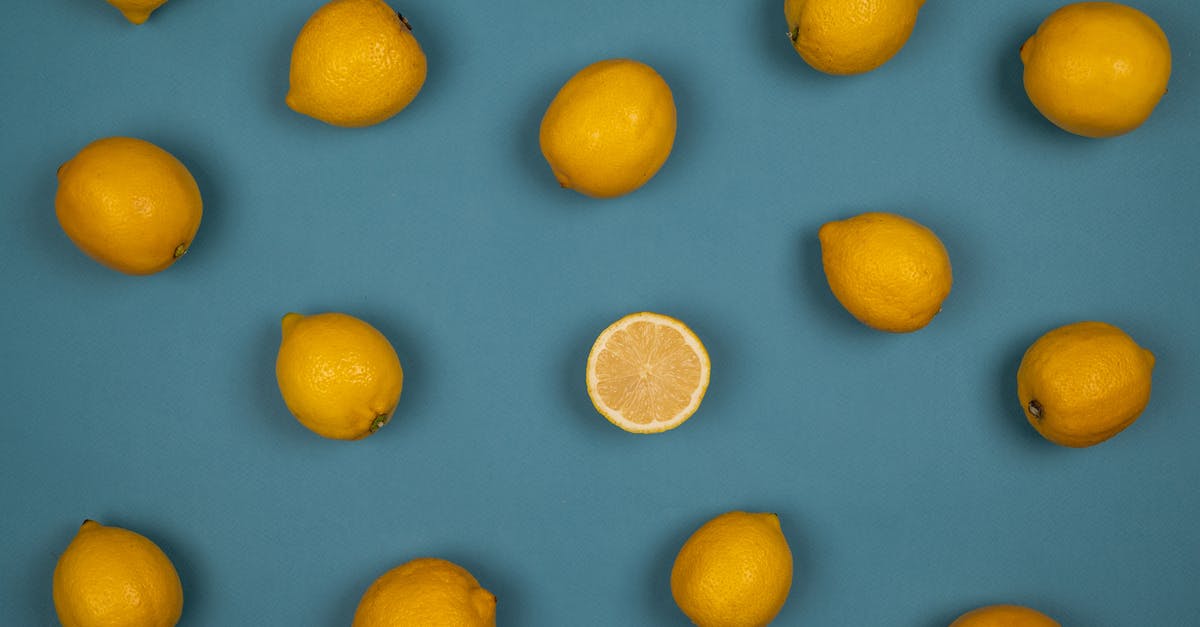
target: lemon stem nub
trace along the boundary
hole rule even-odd
[[[390,421],[390,414],[380,414],[375,417],[369,428],[369,433],[373,434]]]
[[[410,32],[413,30],[410,24],[404,16],[399,12],[396,13],[401,22]]]
[[[1044,407],[1036,400],[1031,400],[1028,405],[1028,410],[1031,415],[1036,419],[1041,420],[1043,416]]]
[[[178,258],[183,256],[188,250],[189,246],[187,242],[179,244],[174,251],[174,258]]]

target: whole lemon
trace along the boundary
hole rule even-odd
[[[400,398],[404,373],[394,348],[384,335],[364,321],[344,313],[325,313],[307,316],[289,312],[282,320],[282,339],[276,362],[276,372],[279,388],[286,405],[299,422],[312,431],[326,438],[348,440],[362,439],[374,433],[391,419]]]
[[[358,605],[351,627],[491,627],[495,625],[496,597],[488,591],[465,569],[449,561],[437,558],[418,558],[390,570],[373,582],[365,592]]]
[[[899,52],[911,35],[924,0],[786,0],[784,8],[790,38],[797,53],[813,68],[825,73],[837,75],[850,75],[868,72],[884,64]]]
[[[53,574],[53,600],[59,620],[64,627],[172,627],[180,620],[183,606],[183,594],[180,579],[171,561],[155,543],[136,532],[88,520],[84,522],[74,538],[59,558]]]
[[[1061,627],[1060,623],[1039,611],[1026,607],[1014,605],[992,605],[975,609],[964,614],[955,620],[949,627]]]
[[[1020,57],[1024,65],[1024,87],[1032,103],[1050,122],[1071,133],[1094,138],[1115,136],[1130,132],[1146,121],[1166,91],[1171,69],[1171,53],[1166,35],[1153,19],[1132,7],[1112,2],[1081,2],[1064,6],[1049,15],[1020,49]]]
[[[760,627],[769,624],[781,610],[787,599],[792,582],[793,568],[792,556],[776,514],[733,511],[718,516],[705,523],[690,536],[677,555],[672,569],[670,581],[673,596],[678,606],[699,627]]]
[[[126,137],[109,137],[92,142],[59,168],[55,204],[58,221],[66,234],[77,247],[103,265],[128,274],[147,275],[165,269],[186,253],[199,227],[202,215],[202,199],[196,182],[185,166],[168,152],[147,141]]]
[[[339,127],[360,127],[373,125],[393,117],[413,101],[424,84],[427,70],[426,58],[407,21],[381,0],[333,0],[318,9],[303,26],[293,46],[290,73],[290,89],[286,97],[286,104],[297,112]]]
[[[1107,440],[1126,428],[1136,420],[1148,404],[1155,357],[1119,328],[1103,322],[1085,321],[1062,326],[1041,336],[1025,352],[1017,372],[1018,397],[1029,423],[1044,437],[1054,443],[1070,447],[1088,447]]]
[[[676,133],[676,108],[670,88],[662,77],[648,65],[630,59],[611,59],[594,63],[584,68],[567,81],[552,100],[541,122],[539,139],[542,152],[560,185],[592,197],[616,197],[638,189],[657,173],[670,154]]]
[[[940,239],[928,228],[908,218],[891,213],[870,212],[823,225],[818,232],[824,269],[830,287],[837,300],[857,319],[868,326],[879,330],[896,333],[912,332],[925,327],[940,310],[951,289],[953,280],[949,257]]]
[[[120,10],[126,19],[132,23],[137,24],[142,24],[148,19],[152,12],[167,2],[167,0],[107,0],[108,3]]]

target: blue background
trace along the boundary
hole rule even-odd
[[[1140,0],[1170,37],[1175,63],[1169,93],[1144,127],[1119,139],[1087,140],[1057,130],[1024,97],[1017,47],[1061,1],[927,2],[907,47],[880,70],[854,78],[827,77],[812,70],[789,47],[780,0],[575,2],[406,0],[399,5],[429,57],[429,79],[413,104],[392,120],[363,130],[334,129],[285,107],[291,41],[320,1],[173,0],[137,28],[100,0],[9,2],[0,25],[3,375],[0,390],[0,623],[55,625],[50,586],[55,560],[85,517],[134,529],[156,540],[174,560],[185,586],[184,625],[348,625],[363,589],[387,568],[429,554],[462,563],[499,597],[498,623],[513,626],[687,625],[668,592],[670,564],[684,539],[708,518],[732,509],[779,512],[796,560],[795,586],[777,624],[943,627],[968,608],[999,601],[1034,605],[1072,627],[1200,625],[1199,387],[1200,241],[1199,4],[1186,0]],[[131,278],[100,267],[72,246],[54,219],[55,168],[89,142],[111,134],[144,137],[177,155],[196,176],[206,205],[192,252],[160,275]],[[558,86],[587,63],[620,55],[651,63],[673,87],[680,117],[676,146],[664,169],[639,192],[601,202],[558,188],[537,147],[538,122]],[[1026,424],[1015,395],[1015,370],[1025,348],[1045,330],[1085,318],[1116,323],[1157,355],[1153,397],[1141,420],[1114,439],[1088,450],[1048,444]],[[348,443],[322,440],[292,420],[278,394],[273,368],[282,314],[333,310],[362,316],[392,339],[407,372],[396,420],[371,439]],[[926,330],[897,337],[856,323],[828,292],[815,233],[822,223],[867,210],[897,211],[930,226],[949,248],[956,280],[944,310]],[[615,429],[592,409],[582,379],[587,350],[605,325],[638,309],[677,315],[697,332],[713,356],[712,384],[699,412],[677,431],[641,437]]]

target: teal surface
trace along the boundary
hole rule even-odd
[[[136,28],[101,0],[8,2],[0,26],[1,321],[0,458],[0,624],[55,625],[50,573],[84,517],[137,530],[158,542],[178,565],[187,598],[181,626],[348,625],[365,586],[388,568],[420,555],[458,561],[498,596],[500,626],[686,626],[668,591],[670,565],[683,540],[706,519],[731,509],[779,512],[796,560],[795,586],[776,625],[942,627],[973,606],[1004,601],[1038,607],[1070,627],[1200,626],[1200,385],[1200,213],[1199,4],[1188,0],[1139,0],[1170,37],[1175,63],[1169,93],[1142,129],[1102,142],[1071,136],[1043,120],[1024,97],[1017,48],[1059,1],[926,2],[910,42],[892,62],[865,76],[838,79],[813,72],[789,47],[780,1],[405,1],[399,5],[429,57],[429,80],[413,104],[389,122],[362,130],[333,129],[284,106],[291,42],[319,0],[173,0]],[[145,138],[176,154],[197,178],[206,206],[193,250],[165,273],[131,278],[100,267],[72,246],[54,219],[55,168],[90,141],[115,134]],[[680,115],[676,147],[662,171],[639,192],[599,202],[558,188],[537,147],[538,122],[558,86],[587,63],[622,55],[652,64],[672,86]],[[1116,323],[1157,355],[1153,396],[1140,421],[1111,441],[1083,451],[1052,446],[1027,426],[1015,396],[1015,370],[1025,347],[1049,328],[1086,318]],[[365,318],[393,340],[407,373],[396,420],[367,441],[323,441],[288,415],[273,378],[281,315],[335,310]],[[822,223],[867,210],[897,211],[932,227],[950,250],[956,282],[942,314],[925,330],[897,337],[860,326],[834,300],[823,278],[816,232]],[[699,412],[678,430],[648,437],[620,432],[592,409],[582,380],[585,357],[597,333],[622,315],[642,309],[678,316],[697,332],[713,356],[712,384]]]

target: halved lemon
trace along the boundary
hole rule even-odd
[[[632,433],[657,433],[677,428],[699,408],[710,379],[710,359],[700,339],[681,321],[665,315],[649,312],[640,312],[627,315],[609,326],[597,338],[588,356],[586,372],[587,391],[596,409],[614,425]]]

